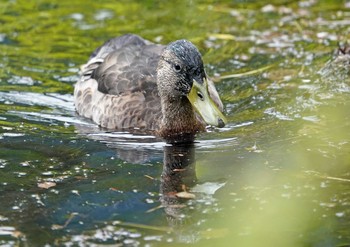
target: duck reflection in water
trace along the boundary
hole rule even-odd
[[[168,220],[171,225],[181,225],[183,218],[183,209],[186,205],[182,204],[187,200],[193,198],[193,194],[187,192],[189,189],[194,186],[197,181],[195,166],[195,151],[193,142],[188,144],[180,144],[168,145],[164,147],[164,152],[163,169],[161,177],[160,191],[161,195],[160,199],[161,203],[165,210]]]
[[[196,185],[197,180],[195,162],[195,143],[191,142],[189,143],[165,144],[160,140],[145,136],[130,136],[123,133],[112,132],[101,133],[100,129],[93,126],[83,125],[75,125],[80,134],[86,135],[91,139],[105,143],[110,148],[116,151],[118,158],[132,164],[144,164],[157,162],[163,158],[163,167],[160,179],[160,200],[161,206],[165,211],[170,225],[181,225],[184,219],[184,215],[186,211],[186,200],[193,198],[193,194],[190,193],[190,189]],[[136,143],[138,145],[132,145]]]

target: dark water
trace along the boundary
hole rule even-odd
[[[136,1],[0,1],[0,246],[145,246],[176,246],[186,243],[201,246],[350,246],[350,143],[350,78],[350,55],[335,56],[338,45],[350,40],[350,2],[318,0],[294,1]],[[217,79],[217,88],[224,102],[229,124],[223,129],[215,129],[199,135],[193,146],[167,146],[152,136],[137,136],[126,133],[103,131],[90,122],[75,115],[72,99],[73,86],[77,79],[80,65],[86,62],[92,50],[107,39],[125,33],[135,33],[155,42],[167,43],[175,39],[186,38],[195,43],[202,53],[208,73]]]

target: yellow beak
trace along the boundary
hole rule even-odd
[[[203,84],[198,83],[196,80],[193,80],[193,85],[188,95],[187,96],[194,108],[200,115],[207,124],[218,127],[224,127],[227,121],[225,117],[214,102],[210,96],[208,90],[208,83],[206,78],[203,79]]]

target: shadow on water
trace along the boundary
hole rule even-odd
[[[189,189],[193,187],[197,181],[195,167],[195,159],[194,144],[184,144],[182,145],[173,145],[164,147],[164,152],[163,169],[161,177],[160,194],[161,192],[161,203],[165,210],[168,220],[172,226],[182,226],[181,222],[184,218],[182,209],[184,205],[181,204],[181,194],[183,198],[193,198],[193,194],[188,193]]]

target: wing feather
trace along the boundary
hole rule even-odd
[[[124,94],[132,92],[148,92],[151,90],[157,90],[156,79],[156,70],[159,58],[164,46],[154,44],[135,35],[126,35],[109,40],[103,45],[95,50],[87,63],[83,68],[83,80],[94,79],[98,84],[98,90],[103,93],[107,94],[116,95]]]

